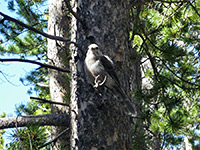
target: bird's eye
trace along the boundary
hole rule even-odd
[[[96,48],[92,48],[93,51],[97,50],[99,48],[94,47]]]

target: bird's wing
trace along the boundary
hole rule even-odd
[[[100,56],[99,59],[101,62],[101,63],[109,75],[116,81],[119,86],[120,84],[120,83],[115,71],[114,68],[113,62],[108,58],[107,59],[108,55],[107,57],[105,56]]]

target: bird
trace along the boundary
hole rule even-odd
[[[88,48],[84,62],[86,76],[88,81],[96,88],[101,87],[99,86],[104,86],[111,90],[114,94],[118,94],[124,101],[131,111],[135,111],[135,109],[133,105],[131,103],[130,99],[124,91],[120,84],[119,78],[118,77],[115,71],[114,63],[113,62],[109,56],[103,54],[99,48],[100,47],[96,44],[90,44],[88,47]]]
[[[104,85],[111,89],[115,87],[116,86],[120,86],[120,83],[118,78],[115,72],[114,68],[114,64],[112,60],[106,55],[103,55],[99,48],[97,44],[92,44],[88,46],[88,49],[85,60],[85,71],[88,78],[87,78],[90,83],[94,84],[94,87],[98,87]]]

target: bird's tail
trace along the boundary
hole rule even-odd
[[[122,100],[122,104],[125,108],[126,112],[127,113],[132,116],[136,116],[136,110],[135,105],[132,101],[130,97],[127,95],[123,89],[119,87],[117,87],[113,88],[117,91],[114,92],[118,92],[117,93],[123,101]]]

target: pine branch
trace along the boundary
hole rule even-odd
[[[68,128],[64,130],[53,139],[43,145],[39,147],[39,149],[43,148],[52,143],[55,143],[58,139],[59,138],[70,129]]]
[[[38,125],[43,126],[47,125],[52,126],[69,126],[69,115],[67,114],[47,114],[45,115],[27,116],[20,116],[14,117],[0,118],[0,129],[11,128],[16,127],[16,123],[17,123],[17,127],[23,127],[31,124],[32,125]]]
[[[190,4],[199,17],[200,17],[200,13],[198,12],[195,6],[194,7],[192,3],[190,3]]]
[[[137,33],[135,34],[138,35],[142,38],[143,42],[146,46],[146,48],[144,48],[145,51],[147,55],[148,56],[152,66],[154,73],[154,74],[156,78],[157,79],[158,79],[158,75],[159,75],[156,65],[156,64],[153,57],[150,52],[149,53],[148,47],[146,43],[146,40],[150,40],[149,39],[146,35],[145,38],[141,35],[143,34]],[[145,36],[145,33],[144,34]]]
[[[8,20],[16,23],[30,30],[40,34],[44,36],[45,37],[56,40],[67,42],[71,43],[70,39],[69,39],[62,37],[51,35],[44,32],[33,27],[29,25],[25,24],[24,23],[9,16],[1,12],[0,11],[0,15],[4,17],[3,20]]]
[[[0,62],[16,62],[14,61],[19,62],[32,63],[33,64],[40,65],[40,67],[41,67],[57,70],[58,71],[70,73],[70,70],[69,69],[65,69],[50,65],[41,63],[36,61],[23,59],[14,58],[8,59],[1,59],[0,57]]]
[[[35,32],[42,35],[47,38],[55,40],[57,40],[69,43],[69,44],[73,44],[78,48],[80,49],[83,54],[84,54],[84,52],[81,48],[77,43],[70,40],[70,39],[58,36],[51,35],[44,32],[35,28],[32,26],[25,24],[22,22],[3,13],[1,12],[0,11],[0,15],[4,17],[4,18],[0,20],[1,25],[5,20],[8,20],[16,23],[22,26],[23,27]]]
[[[173,70],[169,68],[171,67],[167,67],[169,66],[164,62],[166,61],[162,60],[163,63],[166,68],[176,77],[182,81],[191,85],[198,87],[199,90],[200,85],[195,83],[193,83],[177,75],[177,73],[173,72]]]
[[[176,1],[172,1],[172,0],[171,1],[161,0],[154,0],[154,2],[168,3],[170,4],[173,3],[182,3],[189,2],[189,0],[185,0],[179,1],[181,0]]]

